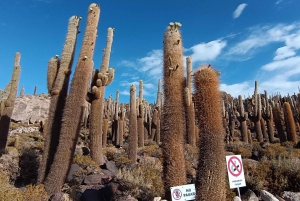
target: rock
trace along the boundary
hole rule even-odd
[[[281,197],[287,201],[299,201],[300,199],[300,192],[295,192],[285,191],[283,192]]]
[[[21,97],[17,97],[15,103],[13,112],[12,117],[12,121],[26,123],[34,123],[38,122],[43,121],[48,117],[50,101],[50,96],[45,94],[40,94],[42,95],[25,95]]]
[[[110,171],[115,174],[116,174],[118,170],[116,166],[114,161],[108,161],[104,164],[106,165],[106,169]]]
[[[260,193],[261,199],[264,201],[279,201],[275,196],[268,192],[264,190],[261,190]]]
[[[82,194],[83,194],[85,190],[90,189],[98,190],[105,187],[104,185],[80,185],[76,187],[76,192]]]
[[[82,182],[83,178],[78,178],[77,174],[75,174],[82,171],[82,168],[77,164],[71,164],[70,170],[69,170],[66,181],[69,182],[73,180],[74,182],[75,180],[75,182],[80,184]]]
[[[282,198],[277,195],[276,194],[276,198],[280,201],[286,201],[286,200]]]
[[[235,196],[233,200],[234,201],[241,201],[241,199],[237,196]]]
[[[93,185],[102,184],[102,175],[98,174],[94,174],[96,175],[87,175],[84,179],[83,183],[87,185]]]
[[[25,127],[21,126],[15,129],[10,131],[9,134],[10,135],[14,134],[18,133],[16,134],[22,133],[26,133],[39,132],[39,127]]]
[[[80,198],[81,201],[101,201],[101,199],[100,199],[98,190],[94,189],[86,189],[83,193]]]
[[[258,197],[256,195],[252,190],[248,189],[242,196],[242,200],[245,201],[259,201]]]
[[[97,185],[109,183],[111,181],[112,177],[108,175],[99,174],[96,174],[92,175],[88,175],[84,178],[84,182],[83,183],[87,185]]]
[[[116,173],[114,173],[106,169],[103,169],[102,172],[103,173],[108,176],[115,177],[116,175]]]

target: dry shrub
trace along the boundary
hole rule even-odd
[[[146,201],[153,200],[153,198],[158,196],[163,197],[164,191],[163,186],[163,182],[161,178],[162,176],[162,166],[159,160],[154,160],[142,160],[140,164],[136,166],[132,169],[126,168],[120,168],[117,174],[117,178],[123,182],[124,184],[123,194],[132,196],[141,201]]]
[[[300,178],[300,168],[299,170],[300,163],[300,159],[296,158],[286,158],[280,157],[276,160],[269,160],[265,158],[258,162],[256,166],[251,165],[245,161],[244,166],[245,174],[247,185],[247,187],[257,192],[262,189],[264,189],[274,194],[277,194],[284,191],[288,191],[299,192],[300,190],[300,186],[299,182]]]
[[[115,159],[115,163],[118,168],[122,168],[127,167],[131,164],[131,160],[129,159],[127,155],[122,155],[124,156],[121,156]]]
[[[48,200],[48,196],[45,190],[43,185],[31,186],[33,185],[26,186],[24,191],[22,191],[10,185],[9,184],[9,180],[7,176],[4,173],[0,172],[0,200],[7,201],[11,201],[15,200],[20,201],[46,201]]]
[[[95,167],[99,167],[98,166],[93,159],[89,156],[85,156],[83,155],[81,156],[78,155],[74,157],[73,162],[83,168],[87,168],[86,167],[91,165]]]
[[[252,154],[251,150],[247,148],[243,147],[239,147],[233,150],[233,152],[234,154],[241,155],[243,159],[244,158],[251,158]]]
[[[268,158],[269,159],[277,159],[281,157],[288,157],[288,152],[287,152],[285,147],[282,146],[278,143],[274,144],[272,144],[266,147],[265,151],[264,149],[263,152],[264,156]]]
[[[148,145],[150,146],[145,146],[144,149],[145,153],[149,156],[155,157],[158,158],[162,158],[162,151],[158,145],[159,144],[154,143],[152,144]]]

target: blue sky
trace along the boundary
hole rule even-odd
[[[180,22],[185,56],[193,56],[193,70],[203,64],[210,64],[221,72],[221,89],[235,96],[253,94],[255,80],[259,81],[259,91],[268,90],[269,94],[279,92],[284,94],[297,92],[300,85],[300,4],[299,0],[253,0],[249,1],[235,0],[183,0],[107,0],[103,1],[75,0],[0,0],[0,89],[4,89],[11,76],[15,52],[20,51],[22,69],[19,89],[24,84],[25,94],[33,94],[34,86],[38,86],[37,93],[47,93],[46,82],[47,63],[51,57],[61,53],[66,35],[69,18],[73,15],[81,16],[80,28],[81,32],[78,37],[75,60],[73,66],[74,71],[82,42],[87,14],[87,9],[90,3],[100,4],[101,10],[94,58],[95,68],[99,68],[101,64],[102,50],[105,46],[108,27],[115,27],[115,32],[111,55],[110,66],[116,68],[116,74],[113,83],[106,88],[106,97],[111,94],[115,97],[116,90],[120,91],[120,102],[129,102],[129,86],[134,82],[137,86],[140,79],[144,80],[144,97],[151,103],[156,100],[157,83],[162,71],[162,62],[163,34],[169,22]]]

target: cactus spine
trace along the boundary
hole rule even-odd
[[[49,172],[51,164],[53,163],[54,157],[58,143],[61,126],[62,115],[65,104],[65,100],[67,96],[71,68],[72,68],[77,38],[79,22],[80,22],[80,17],[72,16],[69,20],[68,30],[60,61],[58,55],[50,59],[48,66],[47,82],[48,90],[51,96],[49,110],[48,121],[48,125],[45,131],[45,137],[44,150],[41,163],[40,162],[38,177],[38,183],[42,183]]]
[[[92,83],[91,97],[90,101],[91,103],[90,126],[90,133],[91,143],[90,147],[92,159],[99,165],[103,165],[102,142],[102,132],[103,124],[102,126],[104,106],[104,101],[105,87],[109,85],[113,81],[114,75],[114,69],[108,69],[111,50],[112,43],[113,39],[114,29],[112,28],[108,28],[107,41],[106,47],[104,50],[104,52],[100,72],[96,71]]]
[[[295,123],[293,116],[293,115],[290,104],[288,102],[284,102],[283,107],[285,123],[286,126],[287,140],[292,142],[297,143],[297,139]]]
[[[10,83],[7,88],[8,91],[4,92],[8,95],[2,99],[0,103],[0,116],[0,156],[4,151],[6,146],[8,135],[11,117],[13,112],[14,106],[15,101],[18,89],[20,74],[21,71],[20,60],[21,55],[18,51],[15,55],[14,60],[14,64],[13,71]]]
[[[185,125],[185,113],[184,94],[185,80],[184,76],[183,55],[181,35],[177,23],[170,23],[170,24],[164,34],[164,57],[163,68],[164,90],[164,95],[165,97],[162,114],[162,126],[161,130],[163,158],[163,168],[165,195],[167,200],[170,200],[170,187],[186,184],[185,164],[184,153],[184,139],[186,126]]]
[[[187,72],[187,86],[185,89],[185,96],[187,112],[186,116],[186,120],[188,139],[188,143],[193,146],[196,146],[195,133],[195,113],[194,104],[192,100],[192,59],[190,56],[186,58]]]
[[[200,150],[199,153],[199,160],[197,172],[196,189],[196,201],[205,200],[214,200],[225,201],[226,199],[225,170],[224,172],[225,158],[224,144],[223,140],[225,131],[222,122],[222,116],[218,74],[211,66],[202,66],[195,73],[195,84],[196,94],[195,96],[197,112],[198,124],[200,132],[200,141],[198,145]]]
[[[136,89],[135,85],[131,85],[130,88],[130,105],[129,124],[129,158],[133,164],[135,164],[137,160],[137,150],[138,144],[137,127],[136,102]]]
[[[75,151],[75,147],[79,133],[81,117],[82,115],[82,109],[84,105],[88,88],[89,80],[90,82],[93,66],[93,57],[98,24],[100,13],[100,7],[94,3],[89,6],[85,33],[76,68],[68,97],[67,97],[63,114],[61,130],[58,147],[52,164],[49,173],[44,182],[46,190],[50,195],[60,191],[60,189],[64,182]]]

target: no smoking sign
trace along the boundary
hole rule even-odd
[[[242,187],[246,186],[243,167],[241,156],[242,155],[232,155],[230,156],[226,156],[226,161],[228,173],[230,188],[235,188]]]

